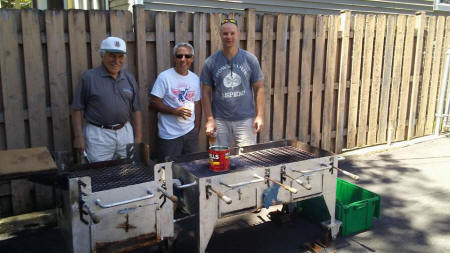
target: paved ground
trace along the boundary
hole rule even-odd
[[[359,185],[380,195],[382,199],[382,216],[380,220],[375,219],[371,230],[358,234],[338,239],[333,246],[321,252],[450,252],[450,138],[443,138],[381,152],[348,157],[339,166],[360,176]],[[208,248],[209,253],[226,252],[306,252],[302,246],[305,242],[312,241],[322,236],[320,227],[301,218],[294,218],[291,222],[281,226],[269,221],[266,210],[256,214],[248,214],[226,220],[216,229]],[[55,227],[36,231],[29,231],[7,240],[0,240],[0,252],[62,252],[61,237]],[[196,251],[192,232],[182,232],[174,247],[175,252],[191,252]],[[136,252],[158,252],[157,248],[147,248]],[[185,221],[186,226],[191,221]]]

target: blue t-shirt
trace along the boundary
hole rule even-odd
[[[252,84],[264,78],[258,61],[256,57],[245,50],[239,49],[237,54],[230,60],[227,59],[221,50],[207,58],[203,67],[200,79],[202,83],[212,87],[212,111],[214,118],[233,121],[255,117],[255,108],[253,99]]]

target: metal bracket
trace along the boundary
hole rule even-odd
[[[267,168],[265,170],[265,176],[263,177],[267,178],[270,178],[270,170],[271,169]],[[266,179],[266,183],[269,188],[270,186],[270,180],[268,179]]]
[[[286,166],[284,165],[282,165],[280,171],[280,182],[283,183],[286,179],[286,175],[285,177],[286,173]]]
[[[84,224],[89,225],[89,223],[84,217],[84,215],[88,215],[88,212],[83,209],[83,208],[85,205],[85,200],[84,202],[83,196],[87,196],[87,195],[83,190],[84,187],[86,187],[86,183],[79,179],[78,182],[78,203],[79,213],[80,219]]]
[[[212,194],[210,190],[211,186],[212,185],[206,185],[205,187],[206,199],[210,199],[209,198]]]

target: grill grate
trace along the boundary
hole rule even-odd
[[[70,177],[82,177],[87,176],[91,177],[92,192],[95,192],[122,187],[151,181],[154,181],[154,176],[153,169],[150,168],[141,163],[137,163],[133,164],[127,163],[129,164],[125,164],[114,166],[106,166],[99,168],[76,171],[70,172]]]
[[[300,161],[309,159],[314,158],[313,154],[304,151],[291,146],[287,146],[283,147],[280,147],[251,152],[243,154],[237,157],[238,163],[247,166],[256,167],[266,167],[278,165],[284,163],[288,163]]]
[[[281,147],[277,147],[245,153],[238,156],[232,156],[230,162],[230,170],[225,172],[219,172],[222,173],[230,173],[234,171],[238,171],[262,167],[266,167],[295,162],[315,158],[317,157],[313,154],[292,146],[285,146]],[[181,167],[189,171],[199,177],[207,177],[216,175],[219,173],[209,170],[209,159],[201,159],[192,161],[176,163],[176,165]]]

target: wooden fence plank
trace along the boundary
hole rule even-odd
[[[89,13],[89,22],[90,44],[92,64],[92,67],[98,67],[101,63],[101,58],[99,52],[101,42],[107,37],[106,29],[107,30],[106,24],[107,18],[107,12],[103,11],[99,11],[91,10]]]
[[[394,56],[392,76],[391,92],[390,96],[389,111],[387,143],[390,144],[393,138],[395,139],[398,111],[399,95],[399,91],[401,82],[402,68],[402,64],[405,35],[405,31],[406,15],[399,15],[397,18],[396,34],[395,43]]]
[[[5,132],[7,148],[9,149],[25,147],[25,128],[24,121],[23,98],[23,86],[22,88],[23,79],[21,71],[21,62],[19,54],[18,33],[18,23],[17,16],[18,12],[7,11],[6,9],[0,9],[0,34],[3,34],[0,37],[0,67],[2,88],[4,115]],[[7,34],[9,36],[3,36]]]
[[[303,142],[307,143],[309,140],[308,136],[309,136],[310,111],[311,91],[311,81],[312,67],[313,59],[312,61],[314,29],[315,21],[315,16],[311,15],[304,15],[304,21],[302,37],[302,44],[301,75],[300,79],[301,79],[300,103],[299,114],[299,135],[298,139]]]
[[[29,9],[21,11],[23,47],[24,51],[24,63],[27,101],[29,126],[30,132],[30,141],[31,147],[48,146],[49,137],[48,136],[48,129],[46,109],[46,84],[43,64],[36,64],[43,62],[42,46],[41,44],[39,20],[39,12],[36,10]],[[53,200],[53,189],[49,186],[39,184],[35,184],[36,209],[41,210],[52,208]]]
[[[206,25],[207,21],[205,13],[194,13],[193,24],[193,44],[195,52],[194,71],[200,76],[203,65],[206,58]],[[204,113],[202,113],[202,120],[201,127],[199,135],[199,147],[200,151],[207,151],[207,144],[205,132],[205,128],[204,124],[206,120],[205,121]]]
[[[72,78],[72,89],[74,92],[78,84],[81,76],[88,68],[87,54],[86,35],[85,12],[81,10],[69,10],[68,13],[69,39],[70,53],[70,58]]]
[[[43,62],[42,46],[40,37],[39,14],[37,10],[28,9],[21,11],[24,57],[25,80],[26,86],[28,114],[30,133],[30,142],[32,147],[43,146],[47,146],[48,142],[48,130],[46,110],[46,90],[45,83],[44,68],[42,64],[36,64]]]
[[[365,22],[365,15],[355,15],[353,44],[351,75],[350,85],[349,104],[347,135],[347,148],[352,148],[356,146],[357,127],[359,94],[360,82],[361,64],[362,50]]]
[[[414,67],[412,84],[410,98],[410,106],[408,123],[407,140],[411,139],[415,136],[416,132],[416,114],[417,110],[418,98],[419,87],[421,79],[422,62],[423,52],[424,33],[426,24],[426,19],[425,14],[423,11],[420,15],[416,16],[416,22],[417,32],[415,44],[415,52]]]
[[[181,42],[189,42],[188,30],[189,26],[188,19],[188,13],[182,12],[177,12],[175,15],[175,44]]]
[[[148,95],[149,87],[149,82],[148,77],[146,73],[148,71],[147,64],[147,53],[146,46],[147,48],[146,37],[145,10],[143,5],[135,5],[133,10],[134,16],[135,35],[136,61],[136,76],[137,82],[139,86],[139,92],[142,108],[142,125],[143,143],[150,143],[150,138],[149,134],[150,130],[148,105],[149,105]]]
[[[367,137],[368,106],[369,104],[369,96],[371,81],[372,60],[373,54],[374,29],[375,27],[375,15],[367,15],[367,23],[365,31],[364,40],[364,52],[362,68],[362,77],[360,93],[360,102],[358,123],[357,142],[357,146],[362,146],[366,145]]]
[[[383,54],[384,44],[386,25],[386,15],[378,15],[377,17],[376,28],[375,43],[373,68],[372,79],[372,83],[370,93],[369,115],[369,119],[367,141],[367,145],[374,145],[377,141],[378,117],[379,102],[381,79],[382,70]]]
[[[49,80],[50,96],[52,119],[54,150],[70,150],[72,145],[71,143],[70,122],[69,117],[70,113],[69,106],[69,98],[67,64],[68,58],[67,60],[64,38],[64,11],[46,10],[45,15],[47,46],[48,68],[52,70],[49,73]]]
[[[170,55],[170,32],[169,17],[167,12],[159,12],[156,14],[155,31],[156,40],[157,70],[157,75],[170,67],[170,58],[166,56]]]
[[[0,11],[0,39],[0,57],[1,77],[4,113],[6,141],[8,149],[21,148],[25,148],[25,130],[24,121],[23,98],[23,89],[22,87],[23,79],[20,66],[21,62],[19,54],[18,34],[19,26],[18,17],[19,12],[13,12],[2,9]],[[34,187],[32,183],[26,180],[11,180],[11,191],[13,214],[19,214],[28,212],[32,210],[34,206],[34,199],[31,193]],[[7,37],[2,35],[8,34]]]
[[[348,68],[349,44],[350,31],[351,17],[351,11],[343,11],[340,16],[341,30],[342,34],[341,45],[341,52],[339,62],[339,81],[337,103],[336,130],[336,137],[335,152],[338,153],[342,152],[343,147],[344,127],[346,96],[347,90]]]
[[[299,64],[300,42],[301,16],[297,15],[292,15],[290,19],[289,32],[290,32],[289,43],[289,56],[288,81],[288,85],[286,123],[286,139],[293,139],[296,137],[297,115],[297,102],[299,82]]]
[[[273,119],[272,132],[273,140],[278,140],[282,139],[284,135],[283,131],[285,124],[284,125],[285,105],[285,90],[284,90],[286,86],[285,82],[286,78],[285,76],[286,62],[287,40],[288,34],[287,30],[288,28],[288,19],[287,15],[283,14],[279,14],[277,17],[277,27],[275,59],[275,67],[274,88],[273,109],[275,113],[273,115]]]
[[[214,14],[210,14],[210,47],[211,51],[210,55],[222,49],[222,45],[220,37],[220,24],[222,20],[222,15],[221,13],[218,13]]]
[[[387,16],[386,38],[385,47],[383,59],[384,59],[383,66],[383,70],[381,88],[380,95],[379,122],[378,126],[377,141],[379,143],[386,143],[386,138],[388,117],[389,101],[391,82],[392,67],[393,61],[394,46],[395,32],[395,27],[396,17],[392,15]]]
[[[135,59],[135,48],[132,43],[128,42],[128,37],[133,33],[132,12],[121,10],[110,11],[110,18],[111,36],[119,37],[126,41],[127,45],[127,60],[124,65],[124,67],[133,74],[137,73],[136,72],[136,68],[135,63],[133,59]]]
[[[260,134],[260,142],[266,142],[270,140],[271,120],[271,104],[272,68],[273,34],[273,23],[274,19],[272,15],[264,15],[263,20],[262,37],[261,60],[261,66],[264,77],[265,98],[264,99],[264,126]]]
[[[417,136],[424,136],[427,109],[429,94],[431,76],[432,56],[434,44],[435,35],[436,27],[436,16],[431,16],[433,17],[429,17],[427,29],[426,43],[425,48],[424,54],[424,59],[423,76],[420,94],[419,97],[419,110],[417,120]]]
[[[400,91],[400,97],[399,108],[397,129],[396,136],[396,141],[405,140],[405,133],[406,123],[407,117],[408,103],[410,88],[410,80],[412,60],[414,43],[414,37],[415,23],[416,17],[410,15],[407,20],[407,26],[403,59],[402,79]]]
[[[442,51],[442,59],[440,67],[440,75],[438,85],[436,104],[436,109],[438,109],[438,105],[440,104],[441,100],[441,93],[442,89],[441,87],[443,83],[444,76],[444,72],[446,68],[445,64],[446,62],[447,57],[446,53],[450,46],[450,16],[446,16],[446,21],[443,44]],[[445,106],[448,98],[448,92],[450,91],[450,87],[445,91],[447,94],[443,96],[444,100],[443,102]],[[442,112],[440,112],[436,111],[435,114],[443,114],[444,112],[444,107]],[[445,81],[448,83],[448,80]],[[443,123],[442,120],[441,123]]]
[[[334,100],[336,68],[337,44],[337,35],[340,23],[338,21],[339,16],[332,15],[328,17],[328,33],[326,63],[326,69],[324,91],[323,113],[322,128],[321,145],[322,149],[329,151],[333,151],[331,148],[331,131],[333,126],[334,108]]]
[[[315,147],[320,147],[321,132],[322,100],[323,79],[325,50],[325,40],[327,28],[327,17],[322,15],[318,15],[316,21],[316,30],[314,71],[313,78],[312,98],[311,121],[311,140],[310,144]]]
[[[245,9],[247,22],[246,25],[247,36],[246,41],[246,50],[251,53],[255,55],[255,28],[256,10],[252,8],[246,10]]]
[[[437,19],[436,31],[435,46],[433,56],[432,70],[431,77],[429,95],[429,99],[427,109],[427,114],[424,134],[427,135],[432,134],[435,117],[436,104],[439,82],[439,76],[441,63],[443,54],[442,55],[443,38],[446,22],[445,17],[439,16]]]

